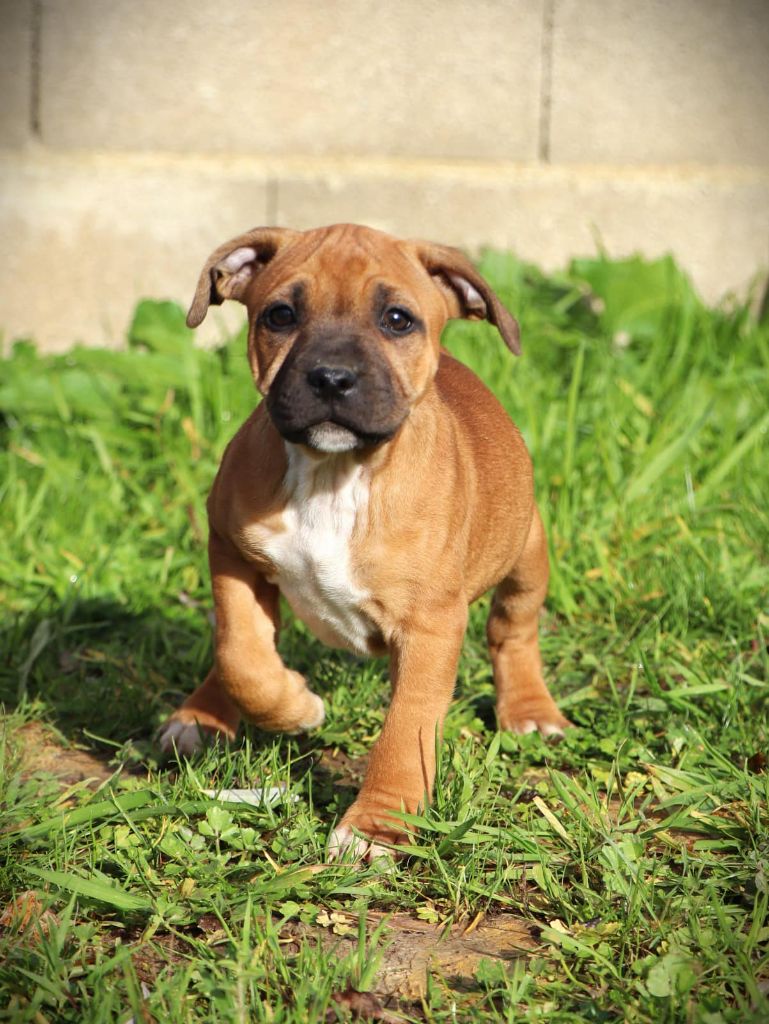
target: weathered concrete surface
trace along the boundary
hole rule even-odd
[[[557,0],[553,34],[551,150],[552,161],[603,162],[616,164],[695,163],[730,165],[769,165],[769,5],[766,0],[643,0],[612,0],[608,3],[579,0]]]
[[[0,233],[7,245],[0,267],[0,330],[6,341],[27,336],[49,351],[63,351],[78,342],[116,347],[122,343],[136,302],[144,297],[177,299],[185,304],[192,295],[201,265],[216,243],[266,220],[266,179],[254,171],[223,173],[219,167],[161,159],[124,160],[101,157],[72,159],[45,154],[40,157],[0,157]],[[235,312],[216,309],[201,332],[202,341],[214,342],[238,320]]]
[[[327,0],[283,0],[279,3],[232,2],[215,6],[200,0],[136,0],[106,3],[102,0],[69,0],[46,4],[42,43],[41,120],[43,141],[55,147],[267,154],[412,156],[445,158],[528,159],[536,157],[543,0],[419,0]]]
[[[550,269],[595,250],[597,237],[611,254],[673,252],[709,300],[746,287],[769,268],[769,8],[767,0],[489,0],[467,1],[284,0],[279,4],[234,0],[216,7],[203,0],[0,0],[0,230],[5,244],[0,269],[0,337],[32,336],[45,348],[121,343],[135,302],[146,295],[187,300],[202,261],[217,242],[259,222],[305,227],[346,219],[477,249],[484,245],[505,246]],[[214,310],[200,335],[209,342],[239,318],[238,310]]]
[[[187,304],[203,261],[217,244],[259,223],[278,223],[303,228],[339,221],[362,221],[397,234],[426,237],[476,250],[486,245],[512,249],[551,270],[563,266],[573,256],[595,253],[598,238],[610,254],[620,256],[641,249],[651,257],[673,249],[707,299],[715,300],[730,290],[744,291],[760,266],[769,264],[769,176],[755,171],[738,176],[702,171],[683,172],[483,165],[355,164],[328,161],[303,170],[301,164],[237,160],[86,156],[44,156],[0,156],[0,231],[8,243],[0,269],[0,327],[6,340],[27,335],[49,350],[63,350],[76,343],[120,345],[136,301],[142,297],[172,298]],[[199,336],[209,343],[243,318],[237,306],[212,309]]]
[[[33,13],[32,0],[16,0],[12,3],[7,0],[0,2],[0,78],[0,146],[23,146],[30,140],[32,128],[33,58]]]
[[[514,166],[505,168],[448,168],[425,175],[415,172],[396,178],[385,171],[361,173],[282,176],[276,202],[279,222],[303,228],[326,222],[362,219],[385,230],[436,239],[476,250],[484,246],[511,248],[523,257],[553,270],[563,266],[571,257],[595,253],[599,242],[612,256],[624,256],[639,250],[651,257],[673,250],[704,296],[714,302],[729,291],[746,291],[758,268],[769,264],[769,173],[724,174],[700,169],[670,169],[638,170],[612,167],[532,168]]]

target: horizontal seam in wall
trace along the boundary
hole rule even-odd
[[[397,182],[441,180],[467,185],[501,184],[616,183],[704,184],[728,186],[734,184],[769,185],[769,167],[745,165],[668,164],[630,165],[491,161],[481,162],[400,158],[266,157],[226,154],[181,154],[165,152],[57,150],[35,145],[19,149],[0,149],[0,177],[12,167],[34,173],[50,169],[137,173],[177,173],[181,175],[232,179],[240,177],[271,179],[277,182],[288,179],[313,180],[355,178],[387,178]]]

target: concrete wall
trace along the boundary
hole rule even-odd
[[[611,254],[675,252],[709,300],[746,287],[769,263],[769,0],[228,0],[0,0],[0,226],[5,243],[0,269],[0,327],[6,339],[29,334],[50,350],[75,342],[120,344],[135,301],[146,295],[187,300],[204,257],[222,240],[258,223],[303,227],[345,219],[476,249],[484,245],[509,247],[550,269],[594,250],[598,238]],[[219,310],[205,330],[209,339],[233,321],[233,314]]]

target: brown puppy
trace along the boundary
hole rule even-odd
[[[549,578],[546,542],[534,498],[530,459],[517,429],[480,379],[440,348],[440,335],[448,318],[489,319],[514,353],[519,351],[517,324],[470,263],[456,250],[417,241],[403,241],[364,227],[339,225],[305,232],[259,227],[216,249],[204,267],[187,320],[195,328],[211,304],[234,298],[248,307],[248,356],[257,388],[265,397],[228,446],[209,499],[209,552],[216,616],[216,664],[202,684],[164,726],[161,745],[187,753],[199,746],[201,730],[233,738],[242,717],[267,730],[300,731],[321,725],[325,709],[304,678],[284,665],[276,650],[280,593],[320,639],[333,646],[391,657],[392,701],[361,792],[330,839],[332,854],[352,845],[360,855],[377,856],[382,844],[404,840],[393,811],[414,811],[428,799],[434,779],[436,739],[451,701],[469,603],[497,584],[487,625],[501,729],[558,734],[569,724],[557,709],[543,681],[536,625]],[[355,840],[354,829],[371,838],[368,847]]]

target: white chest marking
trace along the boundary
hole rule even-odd
[[[278,532],[257,526],[259,546],[278,570],[270,581],[277,584],[298,617],[324,642],[332,646],[349,648],[360,653],[368,653],[368,640],[377,630],[361,609],[369,594],[354,581],[351,565],[350,544],[357,519],[365,513],[368,501],[368,482],[361,467],[345,456],[315,461],[295,447],[287,444],[288,466],[285,484],[289,497],[282,516],[282,530]]]

